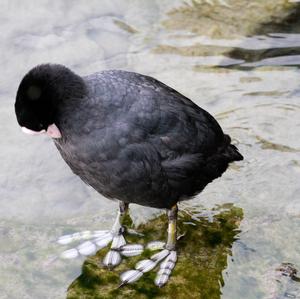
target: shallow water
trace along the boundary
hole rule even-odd
[[[232,166],[222,177],[211,184],[196,198],[184,204],[187,208],[205,206],[208,211],[217,204],[232,203],[243,210],[244,217],[240,225],[239,239],[232,246],[232,257],[228,257],[227,267],[223,272],[224,285],[220,288],[223,298],[300,298],[300,282],[290,281],[284,284],[274,273],[280,264],[287,262],[300,270],[300,185],[300,93],[299,82],[300,48],[299,4],[295,1],[229,1],[139,1],[135,0],[119,1],[66,1],[1,1],[0,20],[1,27],[0,62],[1,67],[0,106],[1,141],[0,202],[0,298],[65,298],[68,286],[81,272],[83,259],[51,261],[62,250],[55,242],[56,238],[67,232],[110,228],[118,205],[100,196],[74,176],[60,157],[51,140],[45,137],[32,137],[22,134],[15,120],[13,105],[17,87],[22,77],[32,66],[44,62],[64,63],[82,76],[102,69],[117,68],[135,71],[153,76],[180,91],[216,117],[226,132],[230,134],[246,159]],[[161,211],[133,206],[132,217],[137,224],[159,215]]]

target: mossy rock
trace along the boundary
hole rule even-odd
[[[178,260],[169,282],[164,287],[159,288],[154,285],[154,281],[156,274],[156,269],[143,275],[137,282],[121,287],[119,276],[123,271],[134,268],[136,262],[153,254],[153,252],[145,251],[142,256],[125,258],[119,266],[112,270],[108,270],[102,266],[101,262],[108,249],[99,251],[96,255],[89,258],[83,263],[82,274],[69,286],[67,299],[75,299],[126,298],[206,298],[212,299],[220,298],[221,292],[220,287],[223,283],[222,272],[227,266],[227,259],[231,254],[231,247],[239,232],[238,228],[243,216],[242,209],[231,205],[217,207],[210,212],[210,217],[203,216],[204,212],[197,209],[196,213],[190,210],[182,210],[179,214],[178,225],[180,233],[185,234],[178,242]],[[167,220],[166,215],[162,215],[136,228],[139,232],[144,233],[144,238],[130,235],[126,236],[128,243],[138,242],[146,244],[152,240],[166,240]]]

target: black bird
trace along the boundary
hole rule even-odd
[[[122,283],[129,283],[136,280],[163,260],[155,282],[159,286],[165,285],[176,262],[176,231],[177,203],[191,198],[203,190],[206,185],[222,175],[230,162],[242,160],[242,156],[212,116],[183,95],[154,78],[136,73],[118,70],[103,71],[84,77],[80,77],[64,66],[55,64],[44,64],[35,67],[24,76],[17,91],[15,110],[18,122],[25,133],[34,134],[46,133],[51,136],[61,155],[73,172],[79,176],[83,181],[108,198],[120,200],[120,211],[112,230],[108,232],[99,231],[92,236],[93,240],[65,252],[65,257],[71,257],[80,254],[87,255],[107,245],[112,241],[111,249],[103,261],[106,266],[115,266],[121,262],[121,254],[129,256],[141,253],[143,247],[137,244],[127,245],[123,236],[122,218],[127,211],[130,203],[163,209],[167,209],[169,220],[168,237],[165,245],[154,241],[149,247],[163,249],[148,260],[141,261],[134,270],[127,271],[121,275]],[[74,235],[60,237],[60,243],[67,243],[75,239]]]

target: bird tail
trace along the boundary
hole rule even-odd
[[[231,140],[230,136],[226,135],[224,135],[223,143],[218,149],[216,153],[209,157],[206,161],[206,166],[202,169],[206,176],[212,180],[216,178],[221,176],[228,167],[229,163],[236,161],[238,161],[243,160],[243,156],[239,153],[237,147],[231,144]]]
[[[236,146],[232,144],[231,143],[231,139],[229,135],[224,135],[224,141],[223,146],[219,151],[219,153],[223,155],[223,157],[227,159],[227,162],[231,163],[230,162],[243,160],[243,157],[239,152]]]

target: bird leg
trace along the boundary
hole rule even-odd
[[[58,239],[58,243],[65,245],[75,241],[86,239],[88,240],[78,246],[65,251],[59,256],[62,258],[75,258],[80,255],[87,256],[94,254],[99,250],[107,246],[111,243],[110,249],[104,258],[103,263],[106,267],[112,268],[118,265],[122,260],[121,255],[126,256],[133,256],[141,254],[143,250],[143,245],[137,244],[130,244],[126,245],[126,241],[123,235],[125,231],[123,224],[124,219],[128,213],[128,208],[129,204],[124,202],[120,201],[119,205],[119,209],[117,217],[113,225],[111,230],[93,231],[95,232],[87,231],[63,236]]]
[[[150,271],[160,264],[160,268],[155,279],[155,284],[159,287],[164,286],[168,281],[172,271],[175,266],[177,259],[176,245],[177,237],[177,220],[178,208],[176,204],[170,208],[172,209],[167,210],[168,222],[168,230],[167,243],[160,242],[158,241],[150,242],[147,246],[148,249],[153,250],[161,249],[161,251],[151,256],[150,259],[140,260],[135,266],[135,270],[129,270],[122,273],[120,277],[122,282],[121,281],[121,286],[126,284],[135,282],[145,273]]]
[[[124,233],[125,229],[124,225],[123,227],[124,219],[128,213],[128,208],[129,204],[122,201],[120,201],[119,204],[119,210],[115,221],[112,227],[111,232],[113,235],[114,236],[122,235]]]
[[[133,256],[141,254],[144,248],[143,245],[137,244],[130,244],[126,245],[126,241],[123,235],[125,231],[125,227],[123,226],[124,220],[128,212],[128,208],[129,204],[124,202],[120,201],[119,207],[119,211],[115,222],[112,228],[111,233],[113,237],[111,247],[110,249],[104,258],[103,262],[104,266],[109,267],[107,268],[112,268],[118,265],[122,260],[121,255],[126,256]]]
[[[169,210],[167,210],[168,222],[168,232],[166,248],[167,249],[171,251],[171,250],[175,250],[177,238],[177,219],[178,209],[177,205],[175,205]]]

